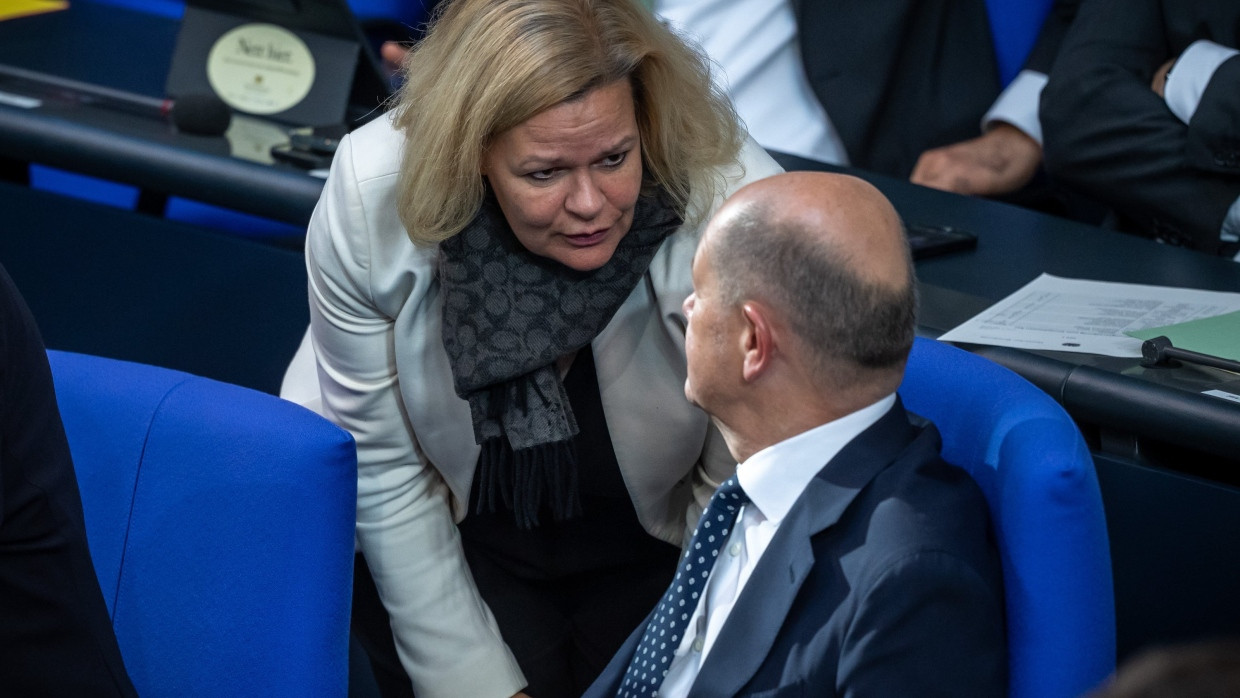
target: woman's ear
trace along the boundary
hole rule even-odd
[[[483,147],[479,155],[478,164],[478,169],[479,173],[483,178],[485,180],[488,174],[489,166],[489,151],[487,147]]]

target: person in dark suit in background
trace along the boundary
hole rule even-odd
[[[67,441],[56,401],[50,368],[43,342],[29,309],[4,268],[0,266],[0,694],[20,696],[136,696],[125,669],[88,550],[81,501]]]
[[[726,88],[755,139],[769,149],[912,180],[916,183],[965,194],[995,196],[1013,193],[1033,181],[1041,160],[1037,100],[1060,41],[1076,10],[1076,0],[1042,0],[1049,8],[1032,49],[1015,79],[1004,91],[996,49],[988,12],[1004,12],[1003,3],[980,0],[777,0],[653,0],[655,13],[700,42],[722,69]]]
[[[934,426],[910,419],[896,394],[912,342],[915,317],[914,275],[900,220],[888,201],[871,185],[848,175],[800,172],[777,175],[747,185],[727,201],[708,226],[693,262],[694,293],[686,300],[688,373],[685,394],[712,415],[738,465],[735,478],[744,492],[736,526],[716,517],[715,499],[698,525],[670,590],[644,625],[636,630],[586,694],[590,698],[656,694],[662,697],[754,695],[777,689],[814,696],[1002,696],[1006,689],[1004,598],[998,554],[990,535],[986,502],[968,474],[940,459],[940,438]],[[701,550],[713,534],[723,539],[716,559]],[[685,585],[704,588],[681,607]],[[714,496],[737,496],[730,479]]]
[[[1240,4],[1232,0],[1090,0],[1085,3],[1062,48],[1043,95],[1041,114],[1045,136],[1047,170],[1054,178],[1113,208],[1116,228],[1231,258],[1240,253],[1240,50]]]

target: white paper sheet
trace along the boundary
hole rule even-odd
[[[1217,292],[1157,286],[1069,279],[1043,274],[1016,292],[938,338],[945,341],[1004,346],[1027,349],[1063,351],[1140,358],[1142,341],[1122,334],[1127,331],[1168,325],[1240,310],[1240,293]]]

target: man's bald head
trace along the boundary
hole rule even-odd
[[[868,182],[849,175],[815,172],[795,172],[773,176],[747,185],[729,198],[710,224],[711,259],[727,301],[762,300],[780,312],[818,364],[842,384],[850,382],[850,375],[840,375],[839,367],[900,373],[912,342],[915,320],[915,285],[910,255],[900,218],[886,198]]]

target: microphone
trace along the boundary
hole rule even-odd
[[[221,136],[228,128],[231,120],[231,109],[214,94],[190,94],[175,98],[155,98],[0,64],[0,80],[28,89],[80,103],[119,111],[143,117],[169,122],[181,132],[197,135]]]
[[[1197,352],[1174,347],[1170,339],[1164,335],[1143,341],[1142,347],[1142,366],[1151,367],[1170,364],[1171,360],[1176,359],[1186,362],[1213,367],[1240,373],[1240,362]]]

